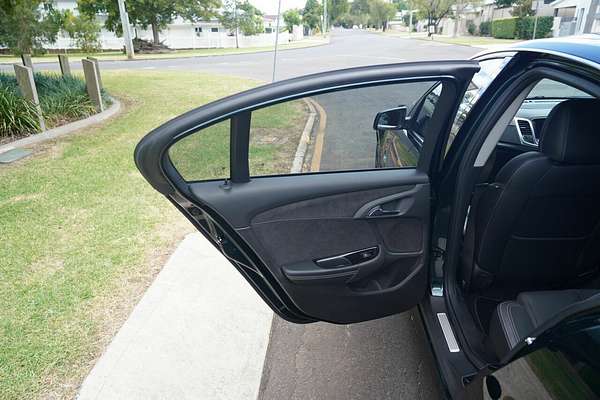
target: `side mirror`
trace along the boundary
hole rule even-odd
[[[407,106],[399,106],[399,107],[378,112],[374,120],[373,125],[373,129],[378,131],[381,130],[396,130],[405,128],[407,112]]]

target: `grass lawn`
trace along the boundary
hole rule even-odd
[[[157,125],[193,107],[258,84],[254,81],[196,73],[145,71],[105,71],[103,78],[107,91],[124,101],[125,113],[100,126],[35,148],[33,156],[7,166],[0,166],[0,242],[0,399],[73,398],[80,383],[182,236],[193,229],[169,202],[152,189],[142,178],[133,163],[133,150],[139,139]],[[263,165],[279,165],[277,149],[262,156]]]
[[[497,39],[492,37],[468,36],[452,37],[441,36],[435,35],[433,41],[440,42],[452,44],[474,46],[503,45],[508,45],[522,41],[522,40],[501,39]],[[430,40],[429,38],[424,40]]]
[[[476,36],[462,36],[454,37],[438,35],[434,35],[432,40],[425,32],[413,32],[409,38],[408,32],[391,32],[382,32],[380,33],[388,36],[408,38],[452,44],[461,45],[473,46],[504,45],[508,45],[522,41],[523,40],[497,39],[492,37]]]
[[[242,54],[273,50],[274,46],[263,46],[265,47],[233,48],[221,48],[186,50],[176,50],[170,53],[158,54],[138,54],[135,58],[139,60],[148,59],[160,59],[173,58],[196,57],[235,54]],[[78,52],[69,54],[71,61],[76,60],[90,56],[106,61],[127,60],[126,55],[118,51],[106,51],[108,52],[95,53],[91,54]],[[280,44],[278,49],[291,49],[309,47],[327,43],[327,40],[321,36],[316,36],[295,42]],[[44,54],[46,55],[31,57],[34,63],[54,61],[58,62],[56,54]],[[5,63],[9,64],[21,62],[20,58],[12,55],[0,54],[0,64]]]

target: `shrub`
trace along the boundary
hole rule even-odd
[[[57,74],[44,74],[36,73],[34,77],[40,100],[41,107],[48,126],[56,126],[68,121],[85,117],[94,113],[95,109],[87,94],[85,82],[79,78],[71,76],[67,76],[63,77]]]
[[[516,38],[523,39],[533,39],[533,31],[535,23],[535,17],[528,16],[526,17],[522,17],[517,20],[516,31]],[[538,17],[538,21],[536,31],[536,38],[543,38],[551,36],[552,32],[553,21],[553,17],[549,16],[544,17]]]
[[[497,38],[510,39],[514,39],[516,36],[517,18],[508,18],[506,19],[501,19],[493,21],[492,26],[492,33],[493,37]]]
[[[468,21],[467,24],[467,30],[470,35],[475,35],[477,26],[471,21]]]
[[[491,32],[491,22],[489,21],[484,21],[486,22],[481,22],[481,24],[479,26],[479,34],[482,36],[490,36]]]
[[[53,127],[74,120],[83,118],[94,113],[95,108],[86,91],[85,81],[78,77],[36,73],[34,77],[42,111],[47,127]],[[0,137],[29,134],[38,130],[37,112],[35,105],[21,97],[15,76],[11,74],[0,73],[0,119]],[[103,91],[103,99],[108,97]]]
[[[9,137],[15,134],[27,134],[36,132],[39,128],[39,122],[37,116],[37,111],[35,105],[22,97],[14,90],[9,86],[2,86],[0,81],[0,138]]]

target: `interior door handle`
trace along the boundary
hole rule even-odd
[[[397,216],[400,214],[399,211],[393,210],[386,210],[381,207],[381,205],[378,205],[370,210],[367,215],[367,217],[388,217]]]
[[[355,278],[368,274],[382,265],[384,257],[378,246],[368,248],[340,255],[312,261],[305,261],[282,267],[282,271],[287,278],[294,283],[309,284],[345,284]]]

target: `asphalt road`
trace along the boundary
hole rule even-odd
[[[471,47],[450,45],[442,43],[397,38],[355,30],[333,32],[330,44],[308,48],[279,51],[276,80],[322,71],[366,65],[395,63],[408,61],[446,59],[465,59],[480,51]],[[101,69],[137,69],[198,70],[253,78],[265,81],[271,81],[273,62],[272,53],[245,54],[175,59],[128,61],[101,61]],[[35,63],[36,70],[59,70],[58,63]],[[81,63],[71,59],[71,69],[81,69]],[[0,65],[0,70],[12,70],[12,65]]]
[[[343,326],[321,323],[306,325],[293,325],[275,317],[264,368],[259,399],[433,399],[439,397],[439,387],[431,353],[416,310],[403,314],[365,323]],[[332,34],[331,44],[311,48],[288,50],[279,52],[277,80],[316,72],[350,67],[421,60],[452,59],[469,58],[480,50],[474,48],[390,37],[358,31],[337,31]],[[317,99],[327,109],[329,126],[335,126],[326,131],[323,157],[324,169],[336,168],[340,162],[351,163],[362,166],[373,162],[374,138],[371,126],[373,111],[392,107],[414,101],[422,91],[411,90],[398,93],[390,91],[365,90],[359,97],[322,95]],[[101,69],[182,70],[194,70],[246,77],[270,82],[272,71],[272,53],[256,53],[251,54],[175,59],[128,61],[101,61]],[[36,64],[36,70],[59,70],[56,63]],[[358,131],[350,146],[344,146],[348,141],[345,135],[351,130]],[[11,65],[1,65],[0,70],[13,70]],[[80,69],[80,63],[72,62],[72,69]],[[359,127],[351,123],[357,120],[364,121]],[[356,119],[356,112],[365,117]]]

